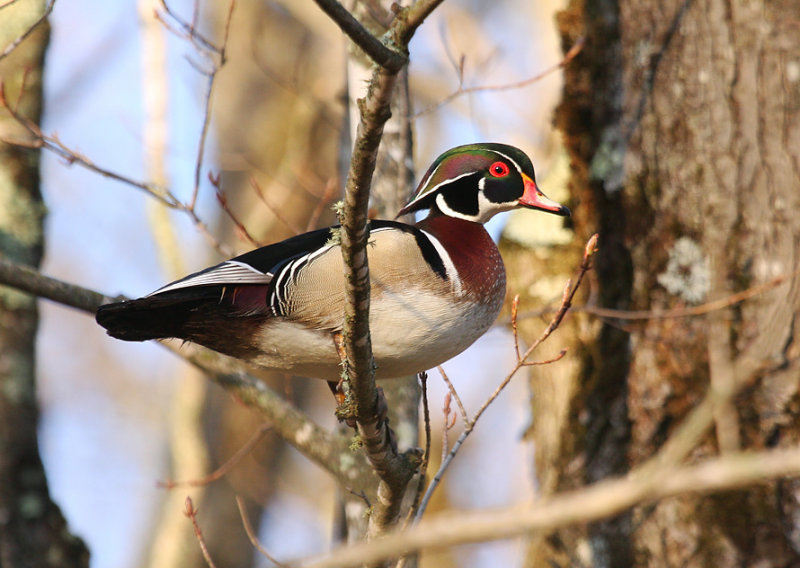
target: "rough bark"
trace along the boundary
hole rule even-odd
[[[800,290],[796,269],[800,246],[800,77],[796,5],[790,2],[730,3],[715,0],[592,2],[573,1],[559,17],[559,26],[567,49],[579,35],[587,37],[584,51],[567,71],[564,100],[556,117],[572,159],[571,187],[577,232],[584,236],[599,229],[601,247],[597,262],[599,302],[603,307],[658,310],[692,305],[718,299],[787,274],[789,282],[753,299],[695,318],[651,319],[637,325],[622,319],[607,320],[587,341],[579,392],[572,402],[572,423],[560,462],[559,486],[566,487],[621,473],[651,457],[708,389],[738,391],[735,401],[716,412],[714,429],[687,459],[691,460],[739,449],[790,446],[800,437],[796,416],[800,351],[796,343]],[[554,565],[637,566],[790,566],[799,563],[797,481],[785,481],[708,498],[682,495],[582,529],[564,530],[550,536],[544,555]],[[734,377],[743,374],[750,380],[738,385]]]
[[[37,433],[38,409],[36,396],[35,339],[38,323],[37,299],[3,286],[0,290],[0,565],[9,567],[88,566],[88,552],[82,541],[71,534],[59,508],[50,498],[45,471],[39,453]],[[45,209],[39,187],[39,150],[0,143],[0,256],[34,267],[39,267],[43,250],[43,222]],[[41,114],[44,53],[50,30],[43,23],[0,62],[6,98],[22,114],[37,123]],[[0,42],[3,49],[28,29],[45,9],[45,1],[21,3],[4,8]],[[25,136],[4,111],[0,112],[0,136],[11,138]]]

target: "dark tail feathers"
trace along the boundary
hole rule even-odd
[[[182,298],[154,296],[104,305],[98,308],[96,315],[96,322],[106,329],[109,335],[118,339],[129,341],[141,341],[177,337],[182,337],[187,320],[192,312],[202,301],[197,299],[189,300]]]
[[[176,338],[193,341],[225,353],[240,355],[240,351],[246,348],[250,337],[269,313],[266,303],[267,287],[263,285],[251,286],[200,286],[166,292],[138,299],[104,305],[97,309],[96,320],[111,336],[125,341],[143,341],[153,339]]]

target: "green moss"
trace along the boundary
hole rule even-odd
[[[325,246],[339,246],[341,243],[341,227],[330,227],[330,235],[328,239],[325,244]]]
[[[359,434],[355,434],[351,440],[349,446],[350,451],[353,452],[357,451],[364,446],[364,442]]]
[[[46,505],[42,498],[35,492],[31,491],[22,495],[19,501],[19,512],[23,519],[30,520],[41,518],[45,511]]]
[[[21,404],[30,398],[30,389],[27,381],[24,377],[29,376],[24,373],[19,372],[12,369],[0,383],[0,392],[4,398],[8,401],[10,405],[16,406]]]
[[[0,286],[0,305],[3,309],[12,310],[17,310],[32,309],[35,304],[35,298],[29,294],[20,291],[10,287],[4,286]]]

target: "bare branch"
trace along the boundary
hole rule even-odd
[[[164,11],[183,31],[178,31],[171,27],[160,15],[156,16],[172,31],[177,35],[187,38],[195,47],[198,51],[206,53],[210,52],[222,56],[224,55],[225,45],[219,47],[212,42],[197,30],[196,26],[197,20],[197,12],[193,12],[193,18],[192,22],[188,22],[183,19],[169,7],[165,0],[161,0],[161,4]],[[228,28],[233,8],[234,0],[231,0],[228,16],[226,23],[224,37],[225,42],[228,36]]]
[[[327,556],[290,564],[304,568],[342,568],[367,564],[425,549],[440,549],[459,544],[482,542],[538,532],[546,533],[569,525],[582,524],[614,516],[634,506],[686,493],[706,494],[760,484],[776,479],[800,476],[800,449],[792,448],[761,452],[728,454],[695,466],[666,468],[645,476],[640,468],[621,478],[602,481],[587,487],[540,500],[528,507],[486,512],[460,512],[456,515],[445,515],[423,522],[403,533],[395,533],[374,541],[340,549]]]
[[[353,42],[376,63],[388,71],[398,72],[407,62],[407,56],[391,49],[373,35],[345,8],[336,0],[315,0],[320,9],[326,13]]]
[[[2,80],[0,80],[0,107],[5,108],[18,123],[25,128],[32,137],[34,141],[14,140],[6,139],[0,137],[0,141],[19,146],[46,149],[61,157],[70,165],[77,163],[83,167],[98,174],[136,188],[144,192],[169,208],[184,212],[188,215],[194,225],[206,239],[209,244],[224,256],[233,256],[232,251],[215,237],[193,209],[179,200],[170,191],[155,184],[141,181],[119,174],[96,164],[86,157],[62,143],[56,135],[45,135],[38,126],[19,114],[8,102],[5,96]]]
[[[32,295],[45,298],[89,313],[94,314],[99,306],[114,301],[125,299],[121,297],[112,298],[97,292],[45,276],[35,269],[9,260],[0,255],[0,284],[10,286]]]
[[[170,490],[180,486],[199,487],[207,485],[222,478],[241,461],[241,459],[250,453],[256,445],[273,426],[268,423],[264,423],[260,427],[240,449],[216,470],[203,478],[183,481],[175,481],[169,480],[157,483],[158,486]]]
[[[247,516],[246,510],[242,498],[236,495],[236,500],[243,526],[248,537],[253,546],[266,558],[277,566],[282,567],[286,566],[269,553],[258,540],[253,530],[253,528]]]
[[[527,359],[539,345],[545,341],[560,324],[569,308],[574,297],[585,275],[591,267],[591,260],[597,249],[598,235],[594,234],[587,242],[577,278],[574,287],[569,280],[563,294],[561,305],[548,326],[537,340],[520,356],[515,335],[515,345],[517,356],[517,362],[501,383],[482,405],[471,420],[465,418],[466,426],[452,448],[443,460],[441,465],[425,494],[416,515],[416,521],[420,520],[434,492],[440,483],[446,470],[452,462],[464,442],[474,429],[477,422],[483,414],[505,388],[520,369],[528,364]],[[563,357],[566,352],[562,351],[558,356],[547,361],[538,362],[544,364],[557,361]],[[449,380],[445,379],[454,395],[455,390]],[[517,317],[512,316],[515,323]],[[443,377],[447,376],[442,372]]]
[[[259,247],[264,245],[261,243],[254,238],[232,210],[229,205],[227,197],[221,187],[221,177],[210,172],[208,176],[210,182],[215,189],[215,192],[218,203],[234,225],[240,238],[248,242],[252,246]]]
[[[97,165],[86,157],[64,145],[56,135],[47,135],[42,132],[37,125],[18,113],[7,101],[3,82],[0,79],[0,106],[8,111],[17,123],[24,127],[33,138],[33,141],[15,140],[1,138],[3,142],[14,145],[46,149],[60,156],[70,165],[76,163],[89,170],[108,178],[127,184],[143,191],[171,208],[179,208],[178,200],[168,191],[153,184],[132,179]]]
[[[463,87],[463,71],[464,61],[463,56],[460,60],[457,69],[459,80],[459,86],[456,90],[440,101],[414,114],[413,117],[416,118],[434,112],[445,106],[457,98],[463,95],[472,94],[483,92],[493,92],[520,89],[528,86],[537,82],[556,71],[563,68],[573,60],[582,51],[585,41],[582,37],[569,50],[561,61],[556,64],[533,76],[517,82],[504,84],[479,86],[467,88]]]
[[[365,99],[359,100],[360,120],[347,178],[342,218],[341,245],[345,268],[346,299],[343,332],[347,357],[346,368],[355,402],[353,412],[359,433],[371,464],[383,481],[378,492],[379,502],[370,518],[370,526],[373,534],[382,532],[395,520],[408,483],[414,474],[415,464],[410,454],[399,455],[393,442],[393,434],[379,408],[380,401],[374,378],[374,365],[369,328],[369,304],[370,300],[369,273],[366,249],[369,194],[379,146],[384,126],[390,115],[390,103],[397,76],[404,62],[404,57],[399,65],[378,67],[373,73]],[[406,50],[408,42],[416,29],[441,0],[419,0],[408,8],[401,9],[387,34],[399,49]],[[338,13],[341,6],[336,2],[317,0],[321,7]]]
[[[441,366],[437,366],[437,369],[442,377],[454,399],[455,399],[461,413],[464,423],[469,426],[470,424],[470,420],[462,401],[455,388],[448,376],[444,370]]]
[[[7,0],[1,4],[0,5],[0,10],[4,9],[11,6],[20,0]]]
[[[226,53],[231,21],[235,5],[235,0],[230,0],[229,7],[224,27],[222,43],[218,46],[213,43],[197,30],[196,26],[197,18],[196,3],[192,22],[185,21],[170,8],[165,0],[161,0],[162,9],[180,27],[180,31],[172,27],[159,13],[157,16],[167,29],[190,42],[201,56],[205,57],[210,66],[210,71],[199,71],[207,76],[207,84],[204,102],[203,120],[200,133],[195,164],[193,193],[188,205],[188,210],[194,211],[198,198],[207,139],[211,120],[211,110],[217,75],[226,62]]]
[[[198,511],[194,507],[191,497],[187,496],[185,502],[185,515],[190,519],[203,556],[207,564],[211,568],[216,568],[216,567],[210,555],[201,530],[197,522],[196,517]]]
[[[42,15],[34,22],[19,36],[7,45],[0,54],[0,61],[6,57],[11,53],[41,24],[46,20],[52,11],[56,0],[50,0]],[[0,10],[9,6],[14,2],[8,2],[0,6]]]
[[[203,118],[196,156],[194,176],[194,186],[192,192],[192,196],[189,202],[189,209],[194,210],[198,198],[202,173],[202,166],[204,161],[205,149],[211,118],[211,109],[218,68],[215,64],[213,69],[209,75],[205,94]]]
[[[668,319],[688,317],[696,317],[729,307],[765,293],[787,282],[799,274],[800,269],[789,274],[778,276],[764,283],[756,285],[737,293],[732,294],[726,297],[696,306],[664,310],[621,310],[588,305],[570,308],[574,312],[582,312],[602,318],[625,320],[645,320]],[[555,311],[550,307],[540,310],[519,314],[517,319],[523,319],[542,316]],[[505,323],[509,323],[508,319]]]

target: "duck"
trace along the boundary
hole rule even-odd
[[[497,213],[523,207],[561,216],[570,216],[569,208],[546,197],[538,187],[530,158],[521,149],[497,142],[457,146],[441,154],[427,170],[410,201],[399,211],[396,218],[427,209],[428,215],[412,225],[395,220],[370,220],[367,250],[371,290],[369,322],[377,380],[406,376],[432,369],[465,350],[489,329],[499,315],[506,295],[506,272],[499,250],[483,225]],[[323,379],[335,384],[342,376],[341,342],[345,287],[342,256],[338,239],[339,225],[307,232],[251,251],[189,275],[140,298],[99,306],[95,319],[111,337],[127,341],[177,339],[192,342],[260,367],[289,374]]]

